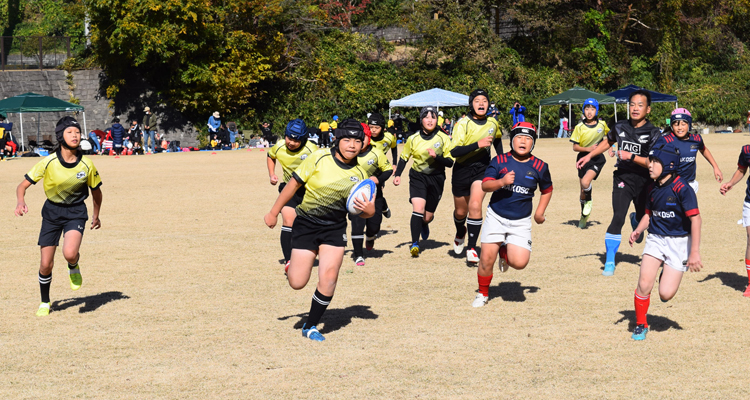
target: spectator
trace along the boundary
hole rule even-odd
[[[220,113],[216,110],[209,118],[208,120],[209,136],[213,135],[211,134],[216,134],[220,128],[222,123],[221,124]]]
[[[747,119],[748,129],[750,132],[750,109],[747,114]]]
[[[492,102],[489,107],[487,115],[490,117],[497,118],[499,114],[499,112],[494,102]]]
[[[559,110],[558,113],[560,125],[559,131],[557,137],[558,138],[563,138],[566,134],[566,130],[568,130],[564,127],[564,123],[567,118],[568,114],[568,112],[565,106],[566,105],[561,105]]]
[[[239,147],[237,141],[238,130],[237,126],[235,122],[231,121],[227,123],[227,128],[229,136],[229,145],[230,143],[232,149],[235,149]]]
[[[145,107],[144,109],[145,115],[142,122],[143,136],[143,146],[144,152],[153,154],[154,149],[156,146],[155,134],[156,128],[156,120],[151,111],[150,107]],[[149,145],[149,137],[151,142]]]
[[[119,123],[120,121],[118,117],[115,117],[113,121],[114,122],[110,129],[112,137],[113,145],[113,149],[116,155],[120,155],[122,153],[124,137],[125,137],[125,130],[123,126]]]
[[[338,115],[333,115],[331,124],[330,125],[331,131],[337,129],[338,123],[338,119],[339,119]]]
[[[519,122],[525,122],[525,115],[526,109],[523,105],[522,107],[518,101],[514,103],[514,106],[508,111],[512,116],[512,126],[515,126]]]
[[[89,141],[92,145],[92,150],[94,150],[97,155],[101,155],[101,144],[98,136],[95,131],[92,131],[88,133]]]
[[[259,125],[261,132],[261,137],[265,138],[269,142],[273,140],[272,125],[272,124],[266,121],[265,121],[260,125]]]
[[[127,135],[128,139],[132,145],[133,150],[136,144],[140,144],[141,140],[142,140],[141,129],[136,120],[133,120],[128,131],[126,135]]]
[[[444,123],[445,120],[443,115],[443,111],[439,111],[438,114],[438,127],[442,129],[442,127]]]
[[[452,134],[452,125],[451,120],[446,118],[444,121],[444,122],[441,127],[442,130],[447,134]]]
[[[330,138],[329,133],[332,129],[326,119],[324,119],[319,126],[320,136],[319,134],[318,145],[321,148],[327,148],[329,145],[329,140]]]

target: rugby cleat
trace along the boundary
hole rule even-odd
[[[479,257],[475,249],[471,248],[466,251],[466,258],[468,263],[478,263],[479,261]]]
[[[311,340],[321,342],[325,340],[324,336],[319,332],[315,326],[310,327],[309,329],[305,329],[305,325],[303,325],[302,331],[302,335],[307,338]]]
[[[454,237],[454,250],[455,254],[460,255],[461,253],[464,249],[465,238]]]
[[[365,265],[365,261],[364,257],[360,257],[362,256],[358,257],[357,257],[355,261],[356,265],[356,266],[360,267],[364,267]]]
[[[391,210],[388,208],[382,212],[382,215],[386,218],[390,218],[391,216]]]
[[[637,341],[641,341],[645,340],[646,336],[646,332],[647,333],[649,329],[645,325],[641,324],[637,325],[633,332],[632,337],[632,339]]]
[[[592,200],[589,200],[584,203],[582,211],[582,215],[583,215],[587,217],[589,216],[592,210]]]
[[[481,293],[477,293],[475,298],[473,302],[472,303],[472,307],[477,308],[484,306],[488,301],[488,296],[485,296]]]
[[[605,263],[604,269],[602,273],[603,276],[613,276],[615,271],[615,264],[613,263],[608,263]]]
[[[43,303],[40,303],[39,307],[36,313],[36,316],[41,317],[49,315],[50,311],[50,303],[46,303],[42,302]]]
[[[82,278],[79,267],[74,268],[76,269],[69,269],[69,275],[70,285],[71,289],[75,291],[76,290],[80,289],[80,288],[82,284]]]
[[[498,265],[501,272],[506,272],[508,269],[509,265],[507,255],[507,248],[505,243],[504,243],[500,246],[499,255],[499,261]]]
[[[750,285],[748,285],[748,286],[743,294],[744,297],[750,297]]]
[[[578,226],[581,229],[585,229],[587,225],[587,220],[588,222],[589,215],[584,215],[582,214],[580,218],[580,220]]]
[[[426,240],[429,238],[430,232],[429,225],[425,223],[426,224],[423,224],[421,231],[421,236],[422,240]]]
[[[420,248],[419,247],[418,242],[414,242],[411,246],[410,248],[410,252],[413,257],[418,257],[420,252]]]
[[[366,250],[371,251],[373,250],[376,237],[377,236],[366,236],[365,245]]]
[[[631,225],[633,230],[635,230],[638,225],[638,221],[636,217],[636,213],[632,212],[630,215],[630,219]],[[641,243],[643,240],[644,236],[644,232],[642,232],[636,240],[636,243]]]

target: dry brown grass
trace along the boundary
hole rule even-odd
[[[261,221],[278,193],[266,180],[265,155],[257,150],[115,158],[93,157],[104,181],[103,229],[86,232],[82,252],[83,288],[70,292],[60,251],[52,285],[53,312],[47,318],[36,318],[39,213],[44,199],[41,187],[32,187],[27,196],[30,214],[22,218],[13,217],[15,187],[37,159],[18,159],[0,164],[3,255],[0,260],[1,345],[0,396],[7,399],[70,398],[120,399],[329,398],[644,398],[747,398],[749,369],[745,356],[750,342],[750,300],[741,296],[747,281],[742,262],[746,239],[744,229],[736,223],[741,215],[744,181],[725,197],[720,196],[707,162],[699,160],[700,202],[703,218],[703,272],[686,274],[677,297],[666,305],[653,299],[649,320],[654,329],[643,343],[632,342],[633,296],[643,244],[631,248],[624,244],[615,277],[601,277],[604,232],[611,216],[611,160],[595,185],[592,227],[582,231],[570,223],[579,216],[574,156],[567,141],[541,140],[534,154],[550,163],[555,188],[545,224],[533,226],[534,253],[526,271],[495,272],[487,307],[472,309],[477,270],[450,256],[453,228],[449,185],[432,227],[432,241],[418,260],[408,254],[408,185],[387,186],[386,193],[394,215],[382,226],[388,233],[376,242],[377,256],[368,258],[366,267],[355,269],[352,260],[345,259],[337,291],[321,327],[328,340],[319,344],[303,339],[298,329],[308,309],[316,278],[301,292],[288,288],[280,262],[279,229],[269,230]],[[729,180],[746,135],[706,135],[705,140]]]

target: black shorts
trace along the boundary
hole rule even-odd
[[[288,207],[296,208],[300,204],[301,204],[304,197],[305,191],[305,185],[299,188],[292,198],[283,206]],[[283,190],[287,183],[280,183],[279,190],[279,194]]]
[[[471,187],[474,182],[477,181],[481,182],[484,178],[487,166],[479,164],[481,165],[476,165],[464,166],[454,165],[452,175],[452,190],[453,196],[460,197],[469,196],[471,192]]]
[[[39,246],[58,246],[62,234],[72,230],[76,230],[83,234],[85,230],[86,223],[88,219],[87,210],[85,203],[81,203],[76,205],[58,205],[47,200],[42,209],[42,216],[43,218],[38,243]]]
[[[434,213],[440,201],[444,189],[445,175],[444,173],[433,175],[427,175],[416,171],[412,169],[409,174],[410,184],[409,182],[410,203],[412,198],[422,198],[426,200],[425,211]]]
[[[343,224],[329,225],[324,225],[316,223],[304,217],[298,216],[294,221],[292,229],[292,249],[303,249],[317,251],[321,245],[328,245],[338,247],[346,247],[347,243],[346,231],[347,225],[344,219]]]
[[[601,154],[595,157],[594,157],[586,164],[582,168],[578,170],[578,176],[581,180],[589,170],[595,171],[596,175],[595,174],[594,180],[596,180],[601,172],[603,168],[606,163],[605,155]],[[577,161],[579,160],[588,154],[583,152],[578,154]]]

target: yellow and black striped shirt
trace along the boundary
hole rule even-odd
[[[495,139],[501,139],[503,134],[496,119],[492,117],[488,117],[483,120],[475,120],[471,118],[465,118],[458,121],[453,131],[453,136],[451,142],[453,148],[465,146],[473,144],[484,138],[489,136]],[[490,160],[490,155],[491,147],[486,147],[476,149],[467,154],[455,158],[456,165],[465,166],[476,164],[482,164],[488,167]]]
[[[335,225],[341,225],[346,226],[346,202],[352,187],[368,177],[359,165],[348,165],[335,158],[334,149],[321,149],[313,153],[305,159],[293,173],[294,178],[299,182],[305,184],[306,192],[301,204],[297,206],[296,210],[298,217],[303,217],[317,224],[330,226]]]
[[[375,176],[382,172],[392,169],[392,165],[388,160],[384,153],[378,147],[370,146],[369,150],[358,155],[358,164],[365,173],[367,177]]]
[[[268,152],[268,157],[274,160],[278,160],[282,167],[283,173],[283,182],[287,183],[291,178],[294,171],[309,155],[318,150],[318,147],[312,142],[308,140],[304,145],[293,151],[288,148],[284,140],[279,140]]]
[[[435,152],[437,156],[442,156],[446,158],[452,158],[450,154],[451,147],[451,139],[444,133],[436,129],[432,135],[426,136],[419,132],[412,135],[406,140],[400,159],[407,162],[411,156],[414,160],[411,168],[416,171],[428,175],[432,175],[444,173],[445,167],[429,155],[428,149],[432,148]]]
[[[89,196],[89,189],[98,189],[102,183],[100,176],[92,161],[87,157],[80,154],[75,162],[67,163],[62,158],[60,150],[46,157],[35,165],[24,177],[31,183],[35,184],[44,178],[44,190],[47,197],[52,203],[70,205],[80,204]]]

